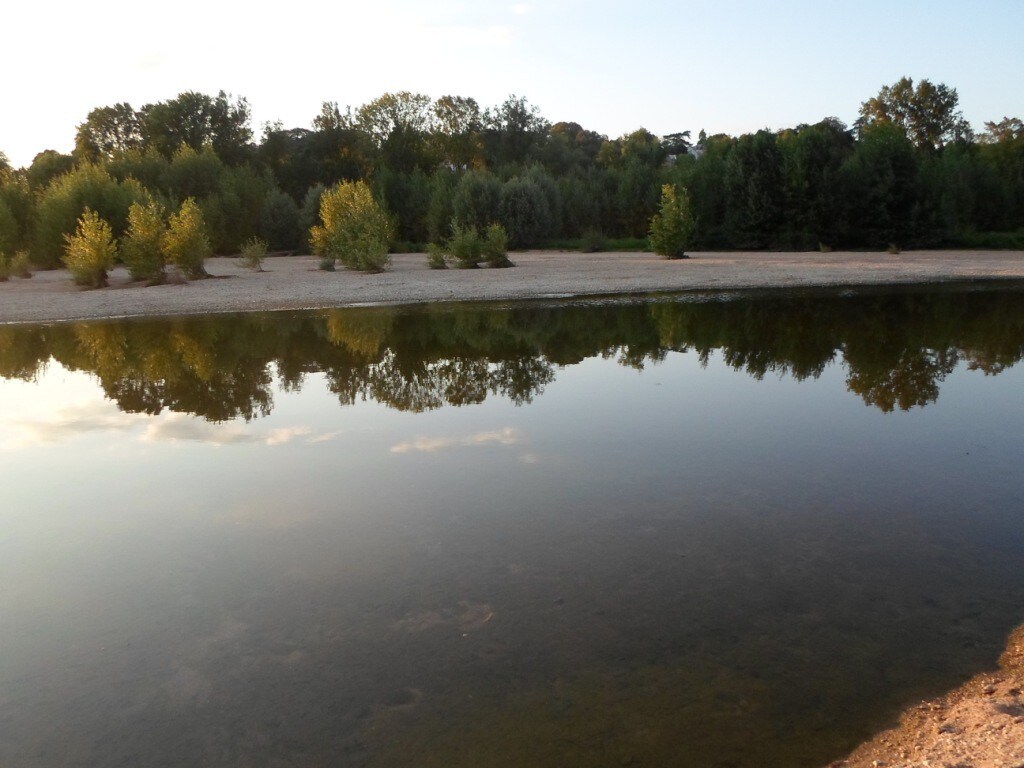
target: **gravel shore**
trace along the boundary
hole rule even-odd
[[[40,272],[27,280],[13,279],[0,285],[0,323],[53,321],[115,317],[176,315],[231,311],[268,310],[453,301],[500,300],[697,290],[906,284],[993,279],[1024,279],[1024,251],[916,251],[895,255],[873,252],[785,252],[731,252],[695,253],[689,260],[664,260],[651,253],[611,253],[583,254],[572,252],[536,251],[510,254],[518,266],[512,269],[429,270],[424,254],[395,254],[390,271],[379,274],[317,271],[317,259],[310,256],[269,258],[262,273],[250,272],[231,258],[208,259],[207,268],[213,279],[153,286],[131,283],[123,267],[111,271],[109,288],[91,291],[76,287],[64,270]]]

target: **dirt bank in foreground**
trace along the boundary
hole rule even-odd
[[[1024,625],[1011,635],[998,672],[979,675],[946,696],[913,707],[903,714],[898,727],[880,734],[854,751],[848,758],[830,764],[830,768],[873,768],[877,766],[896,768],[1024,768]]]
[[[234,258],[209,259],[207,269],[217,279],[149,287],[130,283],[123,267],[112,271],[109,289],[83,290],[73,285],[66,271],[39,272],[31,279],[0,283],[0,322],[35,322],[123,316],[152,316],[234,311],[335,307],[371,303],[387,304],[529,298],[666,291],[848,285],[877,285],[987,279],[1024,279],[1024,251],[920,251],[894,255],[882,253],[698,253],[688,260],[668,261],[649,253],[615,253],[585,254],[547,251],[511,254],[518,267],[506,270],[429,270],[424,254],[398,254],[389,272],[373,275],[348,272],[325,273],[317,270],[317,259],[308,256],[267,259],[264,273],[254,273],[239,266]]]

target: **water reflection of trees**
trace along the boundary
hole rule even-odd
[[[418,411],[481,402],[493,394],[526,404],[554,379],[556,370],[599,355],[638,368],[660,361],[671,351],[693,350],[705,361],[717,351],[728,365],[758,378],[770,374],[812,379],[837,360],[847,368],[849,389],[883,412],[928,404],[938,398],[940,382],[960,363],[993,375],[1016,363],[1024,353],[1024,293],[1008,290],[890,293],[847,297],[803,296],[589,305],[524,305],[498,309],[475,306],[401,309],[379,308],[74,324],[39,327],[0,327],[0,376],[32,380],[51,357],[68,369],[94,373],[107,395],[126,411],[156,414],[165,409],[196,414],[215,421],[270,413],[274,379],[285,390],[300,389],[308,373],[323,372],[331,389],[344,405],[368,398],[397,409]]]

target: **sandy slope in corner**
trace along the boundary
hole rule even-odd
[[[915,706],[903,714],[897,727],[880,734],[854,751],[848,758],[830,764],[830,768],[873,768],[880,766],[907,768],[1022,768],[1024,761],[1024,625],[1011,635],[998,672],[979,675],[946,696]]]
[[[252,273],[238,266],[234,259],[216,258],[206,263],[210,274],[220,278],[179,285],[146,286],[128,283],[126,272],[120,268],[111,273],[111,287],[101,290],[81,290],[73,285],[65,271],[38,272],[32,279],[0,283],[0,322],[32,322],[90,318],[345,306],[366,303],[407,303],[548,297],[554,295],[586,295],[686,290],[915,283],[993,278],[1024,278],[1024,251],[916,251],[895,256],[882,253],[697,253],[689,260],[669,261],[648,253],[615,253],[585,254],[547,251],[511,254],[518,267],[506,270],[429,270],[423,254],[396,254],[391,271],[374,275],[347,272],[325,273],[317,271],[314,257],[287,257],[267,259],[264,273]]]

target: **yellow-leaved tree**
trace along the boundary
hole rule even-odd
[[[392,224],[387,214],[375,199],[368,185],[362,181],[340,183],[324,192],[320,202],[320,216],[322,224],[311,228],[310,237],[314,254],[321,256],[321,269],[333,270],[335,261],[340,261],[346,268],[370,272],[382,272],[390,262],[388,248],[392,233]]]
[[[212,249],[207,233],[204,218],[201,210],[193,198],[187,198],[181,205],[179,212],[171,216],[167,230],[163,236],[163,249],[167,263],[177,265],[187,278],[196,279],[209,276],[205,269],[205,259],[212,255]]]
[[[163,207],[151,197],[144,203],[135,202],[129,207],[128,222],[128,229],[121,243],[121,256],[133,280],[144,280],[152,284],[162,283],[165,278],[164,236],[167,229],[165,222]]]
[[[63,260],[73,279],[76,284],[99,288],[107,285],[107,272],[113,267],[117,252],[117,246],[110,225],[91,209],[86,208],[79,220],[75,234],[64,235],[65,243],[65,252]]]

